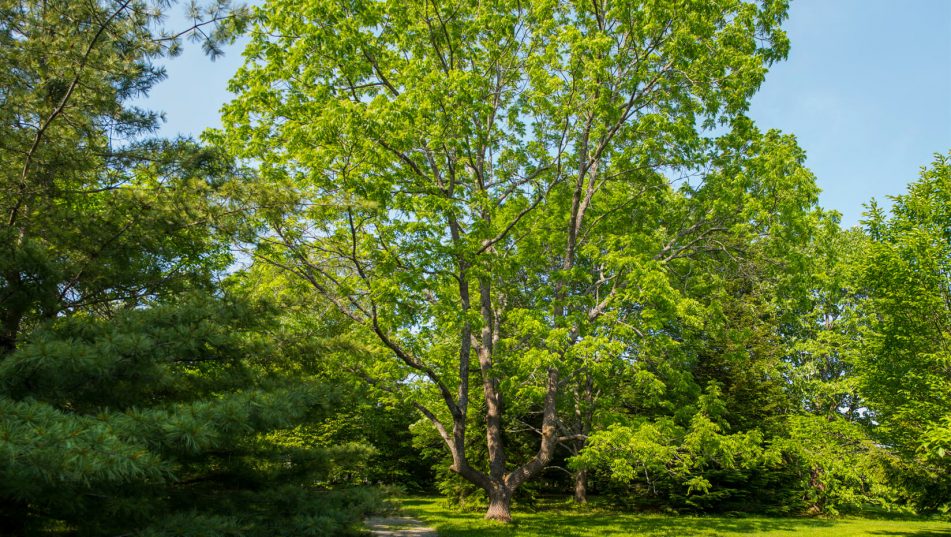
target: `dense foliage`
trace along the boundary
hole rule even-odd
[[[345,528],[369,506],[372,497],[331,497],[314,487],[315,482],[328,482],[335,463],[351,460],[355,454],[314,449],[314,442],[293,442],[292,426],[333,415],[338,398],[325,383],[282,374],[279,362],[254,333],[262,311],[204,296],[120,313],[107,320],[78,314],[34,330],[0,365],[3,440],[2,493],[5,528],[29,531],[62,523],[85,535],[109,535],[140,529],[142,535],[223,534],[259,535],[320,533]]]
[[[490,496],[489,516],[507,521],[511,496],[552,461],[557,443],[573,439],[579,449],[590,430],[599,381],[626,362],[635,362],[645,383],[655,374],[643,360],[676,359],[678,339],[699,325],[708,305],[678,287],[715,289],[721,279],[712,272],[757,237],[766,251],[805,237],[817,191],[794,140],[777,132],[760,133],[743,114],[768,65],[784,55],[788,46],[779,25],[786,10],[781,2],[714,1],[677,7],[668,3],[458,2],[437,6],[371,1],[351,3],[283,1],[270,2],[259,10],[245,64],[231,83],[238,97],[224,110],[225,129],[212,138],[259,169],[256,179],[236,202],[250,209],[259,232],[248,244],[249,255],[298,275],[353,323],[354,337],[394,358],[350,367],[380,389],[408,398],[433,425],[452,457],[451,469]],[[540,431],[534,447],[518,459],[505,429],[527,427]],[[470,431],[484,424],[485,455],[474,457]],[[587,408],[574,418],[566,416],[573,390]],[[711,282],[688,276],[700,264]]]
[[[947,507],[951,499],[951,387],[951,153],[937,156],[931,167],[923,171],[921,178],[910,185],[907,194],[894,197],[890,217],[873,203],[865,222],[870,244],[862,259],[857,284],[867,298],[861,303],[863,326],[862,339],[857,361],[857,376],[861,392],[866,397],[876,437],[907,461],[906,477],[912,481],[917,504],[930,509]]]
[[[825,515],[872,510],[949,513],[951,494],[951,154],[939,155],[886,211],[872,201],[861,227],[842,230],[836,214],[817,207],[818,189],[793,135],[759,130],[744,112],[770,66],[789,50],[780,26],[788,6],[780,0],[447,2],[272,0],[249,11],[220,2],[190,8],[191,28],[163,28],[168,2],[0,0],[0,533],[15,535],[327,535],[356,533],[360,518],[381,506],[381,483],[410,492],[440,491],[506,522],[513,501],[526,505],[543,496],[596,498],[619,509]],[[236,97],[204,141],[153,138],[160,115],[130,104],[165,76],[158,63],[195,35],[213,57],[222,42],[248,29],[247,64],[232,79]]]
[[[149,139],[159,117],[128,104],[164,76],[155,63],[176,41],[155,28],[160,11],[142,2],[5,2],[0,3],[0,213],[0,533],[20,536],[58,530],[83,535],[228,535],[324,534],[348,531],[377,500],[371,491],[329,492],[339,466],[366,458],[366,447],[325,448],[310,439],[295,443],[293,429],[335,416],[346,397],[321,376],[319,368],[302,369],[272,334],[277,320],[273,306],[223,286],[218,276],[232,263],[227,244],[216,237],[216,227],[230,224],[219,201],[223,187],[237,175],[225,156],[192,141]],[[239,15],[220,5],[208,7],[209,22],[221,25]]]

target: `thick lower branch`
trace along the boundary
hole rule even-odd
[[[505,484],[513,490],[517,488],[526,481],[541,472],[552,458],[558,439],[556,434],[557,416],[558,370],[554,367],[550,367],[548,371],[548,380],[543,412],[542,434],[538,451],[533,458],[504,477]]]

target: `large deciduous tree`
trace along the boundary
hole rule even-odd
[[[272,0],[259,8],[245,65],[231,82],[238,96],[224,111],[225,130],[211,136],[257,168],[258,179],[240,199],[254,212],[260,233],[251,242],[256,257],[298,275],[353,321],[357,336],[392,359],[351,364],[351,369],[380,388],[401,393],[433,424],[452,455],[452,470],[485,490],[489,498],[488,518],[509,521],[512,492],[546,467],[559,440],[584,440],[585,423],[565,427],[566,386],[595,389],[587,379],[604,373],[604,362],[635,364],[645,352],[677,344],[677,327],[700,323],[704,308],[675,286],[697,258],[744,256],[744,244],[803,232],[805,210],[815,202],[815,186],[792,137],[760,132],[742,115],[771,63],[785,56],[788,42],[778,26],[786,14],[786,2],[737,0],[576,2],[566,1],[433,2]],[[511,415],[531,416],[539,437],[534,455],[523,461],[508,461],[504,433]],[[484,419],[487,460],[472,460],[467,451],[467,428],[474,412]]]
[[[861,303],[863,336],[860,357],[857,361],[858,384],[872,414],[872,433],[910,462],[908,477],[916,501],[921,509],[935,509],[951,503],[951,400],[948,396],[951,391],[951,155],[938,154],[930,167],[923,170],[920,179],[910,185],[906,194],[895,196],[890,216],[873,202],[864,221],[870,240],[862,256],[863,266],[857,279],[866,299]]]

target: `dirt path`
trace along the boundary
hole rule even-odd
[[[434,529],[424,526],[421,521],[407,517],[391,516],[389,517],[372,517],[366,520],[365,523],[371,535],[383,537],[439,537]]]

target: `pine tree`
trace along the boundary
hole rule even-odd
[[[294,365],[268,335],[277,323],[271,307],[221,288],[218,275],[231,263],[227,244],[219,239],[214,226],[228,223],[219,192],[237,178],[228,158],[193,141],[150,139],[160,116],[128,104],[165,76],[156,60],[175,51],[183,34],[160,30],[161,5],[137,0],[80,2],[0,1],[0,293],[0,532],[18,536],[56,530],[79,535],[241,535],[330,534],[348,531],[375,497],[362,489],[342,494],[325,486],[338,466],[365,456],[363,449],[322,449],[295,440],[294,428],[331,416],[339,399],[327,382]],[[240,13],[219,2],[197,13],[195,25],[211,31],[204,47],[214,56],[218,40],[240,25]]]

